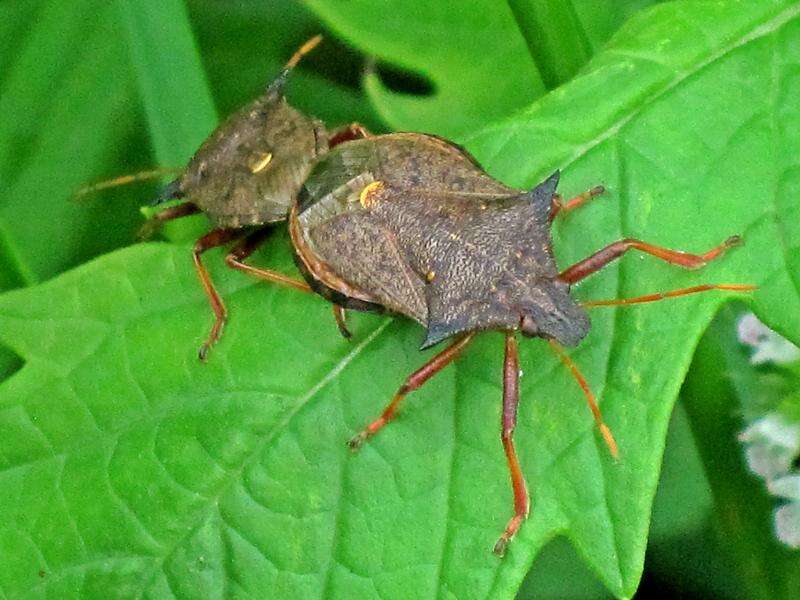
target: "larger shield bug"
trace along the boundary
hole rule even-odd
[[[634,304],[709,290],[749,291],[753,286],[736,284],[704,285],[632,298],[578,304],[570,295],[570,287],[633,248],[682,268],[698,269],[741,241],[736,235],[706,253],[697,255],[663,248],[635,239],[622,239],[564,270],[556,269],[549,226],[557,215],[574,209],[605,190],[599,186],[564,203],[556,193],[558,171],[530,191],[515,190],[491,178],[466,151],[441,138],[424,134],[397,133],[351,141],[335,148],[318,162],[303,185],[288,221],[297,263],[311,287],[324,297],[346,309],[392,312],[412,319],[427,329],[422,349],[453,337],[454,341],[406,379],[379,417],[348,442],[355,450],[394,418],[403,399],[455,359],[481,330],[505,331],[501,439],[510,472],[514,498],[514,513],[493,549],[501,556],[529,512],[530,500],[513,441],[517,413],[519,367],[516,334],[546,339],[580,384],[599,430],[613,457],[617,457],[617,445],[582,374],[561,346],[577,345],[590,330],[586,306]]]

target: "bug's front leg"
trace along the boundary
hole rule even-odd
[[[557,215],[566,213],[577,208],[597,196],[604,194],[606,190],[604,186],[598,185],[566,201],[564,201],[560,194],[555,194],[551,201],[551,207],[549,217],[551,223]]]
[[[205,361],[209,350],[218,340],[227,319],[227,310],[212,281],[210,276],[201,259],[201,255],[208,250],[224,245],[242,236],[242,231],[231,229],[215,229],[198,239],[194,246],[192,254],[198,276],[211,305],[215,318],[212,328],[205,343],[201,347],[198,353],[200,360]]]
[[[162,210],[151,217],[142,225],[137,233],[137,237],[142,240],[148,239],[154,235],[161,227],[165,222],[176,219],[200,213],[201,209],[191,202],[185,202],[175,206]]]
[[[529,514],[530,502],[526,485],[517,456],[513,440],[513,435],[517,419],[517,410],[519,399],[519,363],[516,337],[514,332],[507,332],[505,340],[505,357],[503,371],[503,404],[501,438],[508,464],[512,485],[514,500],[514,515],[509,521],[503,533],[495,544],[493,550],[496,555],[503,556],[509,543]]]

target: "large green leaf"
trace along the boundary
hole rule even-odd
[[[563,533],[614,594],[630,597],[640,575],[651,502],[669,413],[695,343],[721,301],[720,295],[688,297],[665,304],[593,313],[594,330],[574,355],[584,370],[620,443],[621,462],[609,459],[575,383],[540,341],[524,341],[518,449],[533,495],[533,512],[503,561],[489,552],[511,511],[511,495],[499,440],[501,335],[485,334],[456,364],[413,395],[398,421],[354,456],[342,443],[380,409],[403,377],[426,357],[415,350],[423,332],[411,324],[361,315],[353,319],[354,343],[340,340],[324,302],[288,291],[250,284],[242,275],[213,270],[233,313],[228,331],[206,366],[196,363],[195,352],[210,321],[185,247],[146,245],[112,254],[42,286],[0,296],[0,339],[27,360],[27,366],[0,387],[0,587],[6,595],[162,596],[507,597],[513,594],[536,553],[548,539]],[[556,251],[562,265],[626,234],[690,250],[705,250],[734,232],[744,234],[747,245],[698,273],[686,273],[654,261],[629,257],[577,288],[578,298],[630,295],[707,281],[758,282],[753,306],[772,326],[800,341],[797,282],[800,180],[792,166],[800,145],[796,68],[800,60],[800,6],[796,2],[714,2],[667,4],[629,23],[578,79],[469,142],[494,173],[510,183],[528,186],[553,167],[565,167],[562,190],[570,194],[602,181],[612,192],[557,225]],[[289,270],[286,236],[281,235],[256,260]]]

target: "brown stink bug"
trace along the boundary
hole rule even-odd
[[[529,497],[512,438],[517,416],[519,368],[516,335],[546,338],[583,389],[595,421],[612,455],[617,457],[617,445],[582,374],[561,347],[577,345],[589,332],[590,322],[584,307],[641,303],[714,289],[737,291],[753,290],[753,286],[736,284],[698,286],[627,299],[578,303],[570,296],[570,287],[633,248],[683,268],[699,268],[740,242],[736,235],[704,254],[697,255],[658,247],[635,239],[622,239],[559,272],[553,256],[550,226],[555,216],[575,208],[604,190],[600,186],[564,203],[557,194],[558,171],[531,191],[515,190],[489,177],[466,151],[440,138],[424,134],[397,133],[349,141],[338,146],[318,161],[303,185],[289,216],[289,227],[297,264],[313,290],[344,309],[387,311],[414,319],[428,331],[422,349],[452,337],[454,341],[406,379],[379,417],[348,442],[355,450],[393,419],[402,400],[456,358],[480,330],[505,331],[505,350],[501,438],[511,475],[515,512],[493,549],[501,556],[529,512]]]

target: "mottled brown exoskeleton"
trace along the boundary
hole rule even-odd
[[[552,253],[550,228],[553,218],[603,192],[601,185],[565,203],[557,196],[558,171],[530,191],[515,190],[489,177],[467,152],[442,138],[422,134],[396,133],[345,142],[319,160],[303,185],[288,219],[297,264],[312,289],[345,310],[385,311],[409,317],[427,329],[422,349],[454,337],[454,342],[406,379],[381,415],[348,443],[356,450],[394,417],[403,398],[452,361],[481,330],[505,331],[504,387],[501,438],[511,474],[515,512],[493,550],[501,555],[529,512],[529,498],[512,439],[516,421],[519,371],[516,334],[546,338],[579,382],[601,433],[613,456],[617,456],[617,445],[586,382],[561,345],[574,346],[586,336],[591,326],[585,306],[640,303],[713,289],[747,291],[753,286],[733,284],[698,286],[627,299],[578,303],[570,296],[570,287],[633,248],[684,268],[699,268],[740,241],[735,235],[705,254],[697,255],[662,248],[633,239],[622,240],[559,272]]]
[[[186,201],[157,213],[147,225],[148,229],[166,221],[202,212],[208,217],[214,229],[194,243],[193,258],[199,277],[214,312],[215,320],[208,338],[199,351],[200,358],[205,359],[210,348],[219,338],[227,318],[227,311],[201,260],[201,255],[207,250],[233,242],[238,242],[224,259],[229,266],[266,280],[284,284],[303,291],[310,291],[307,285],[274,271],[255,267],[243,262],[265,241],[271,224],[285,220],[303,182],[316,161],[337,143],[368,134],[359,124],[353,124],[330,135],[321,121],[303,114],[288,104],[283,93],[289,74],[302,56],[316,46],[321,38],[317,36],[303,45],[290,60],[282,72],[266,89],[265,93],[235,113],[216,129],[197,151],[181,174],[162,191],[154,204],[177,199]]]

